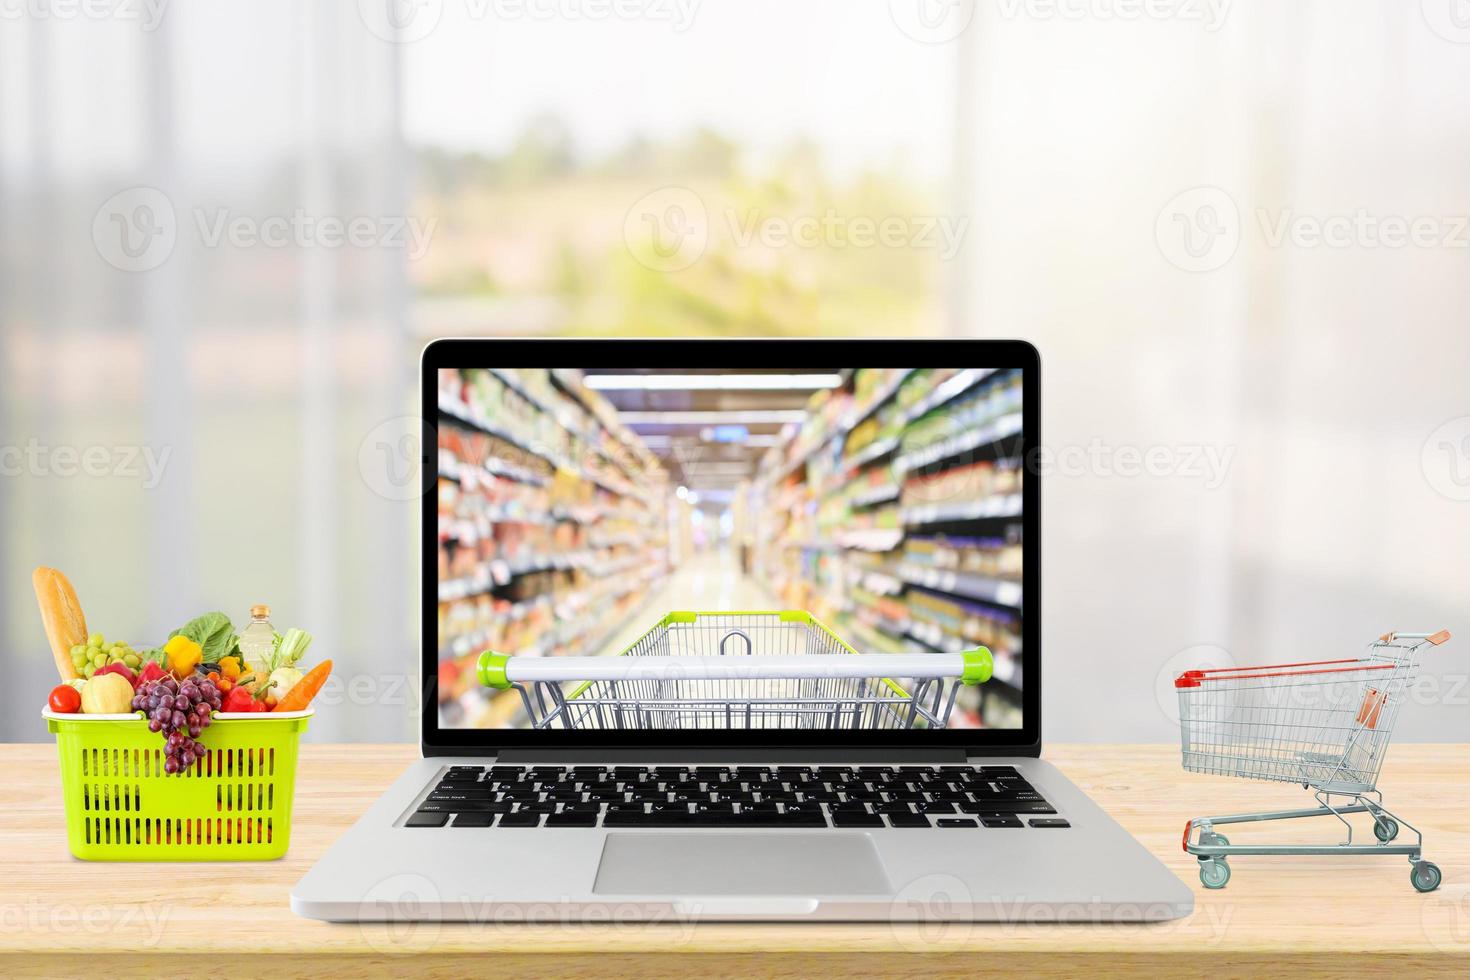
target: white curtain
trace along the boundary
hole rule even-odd
[[[206,4],[16,5],[0,21],[0,297],[4,352],[0,362],[0,445],[33,449],[0,482],[4,609],[0,740],[45,738],[35,713],[53,672],[28,582],[32,566],[55,565],[72,575],[93,630],[137,645],[154,644],[193,615],[218,608],[242,624],[252,603],[269,603],[278,629],[299,625],[319,637],[309,656],[334,658],[339,676],[312,727],[312,738],[410,738],[417,706],[406,682],[415,674],[417,565],[412,545],[413,507],[359,466],[359,448],[372,431],[409,411],[417,351],[407,338],[403,250],[392,232],[405,214],[396,48],[365,29],[354,3],[255,1]],[[94,467],[78,473],[67,452],[90,451]]]
[[[1051,477],[1045,491],[1045,723],[1048,739],[1102,741],[1172,740],[1172,675],[1197,660],[1246,664],[1350,657],[1382,631],[1460,628],[1464,637],[1431,658],[1399,725],[1404,738],[1462,740],[1470,735],[1465,644],[1470,644],[1470,385],[1470,236],[1464,216],[1470,215],[1470,11],[1456,1],[1243,3],[1193,3],[1140,5],[1160,12],[1122,19],[1111,4],[1032,5],[980,4],[968,48],[977,82],[967,131],[978,236],[969,255],[969,331],[1034,340],[1045,364],[1044,440],[1051,448],[1171,448],[1174,473],[1125,477],[1096,462]],[[1234,452],[1221,484],[1184,472],[1189,449]],[[1155,688],[1146,711],[1118,711]],[[1222,231],[1217,251],[1205,248],[1209,227]],[[1417,220],[1421,243],[1400,241]]]

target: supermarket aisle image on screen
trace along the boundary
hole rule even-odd
[[[438,713],[442,727],[651,728],[1017,728],[1022,715],[1022,372],[990,369],[523,369],[463,367],[438,371]]]

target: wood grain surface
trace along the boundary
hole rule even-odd
[[[1428,856],[1446,875],[1440,891],[1423,896],[1411,888],[1403,857],[1339,858],[1235,857],[1233,880],[1222,892],[1200,887],[1194,859],[1180,851],[1181,826],[1190,815],[1307,805],[1306,794],[1292,787],[1183,774],[1174,746],[1056,746],[1046,755],[1197,891],[1197,911],[1184,921],[1146,925],[1017,923],[914,926],[644,923],[366,926],[322,923],[295,917],[286,904],[289,889],[325,849],[417,755],[414,745],[305,746],[299,773],[292,847],[278,862],[230,864],[106,864],[77,862],[67,853],[54,748],[46,745],[0,745],[5,787],[0,818],[0,976],[147,976],[252,975],[329,977],[374,975],[457,976],[468,974],[613,977],[893,975],[954,976],[1098,975],[1223,976],[1238,974],[1470,976],[1470,793],[1470,746],[1396,745],[1385,768],[1385,801],[1424,831]],[[1299,822],[1291,830],[1305,839],[1334,843],[1341,835],[1325,822]],[[1232,840],[1244,843],[1251,831],[1231,828]]]

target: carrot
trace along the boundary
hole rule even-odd
[[[332,668],[332,661],[328,659],[323,661],[303,676],[301,680],[282,697],[273,710],[278,711],[299,711],[305,709],[323,686]]]

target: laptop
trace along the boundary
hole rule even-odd
[[[422,409],[438,440],[424,467],[422,506],[422,755],[291,890],[292,910],[310,918],[350,921],[864,920],[1141,921],[1174,919],[1193,910],[1193,892],[1041,755],[1044,670],[1087,652],[1048,649],[1043,667],[1040,480],[1030,450],[1040,445],[1041,364],[1030,344],[1006,341],[626,340],[453,340],[435,341],[421,356]]]

